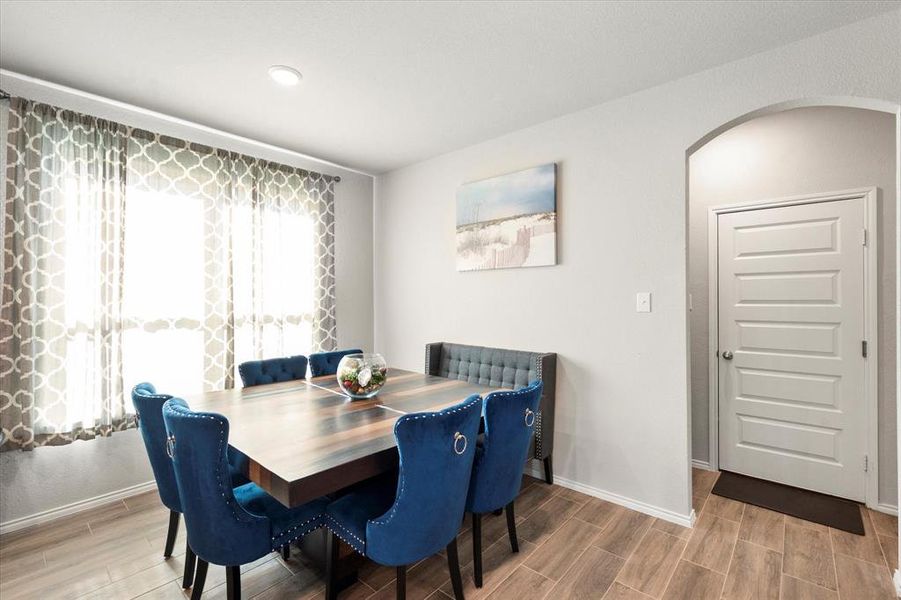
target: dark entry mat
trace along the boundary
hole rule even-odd
[[[865,534],[859,506],[856,502],[730,472],[722,471],[711,493],[764,508],[859,535]]]

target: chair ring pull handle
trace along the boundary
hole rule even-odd
[[[526,408],[525,413],[524,419],[526,427],[532,427],[534,423],[535,419],[535,413],[530,409]]]
[[[171,435],[166,438],[166,450],[167,454],[170,458],[174,458],[174,454],[175,436]]]
[[[468,444],[466,436],[460,432],[456,432],[454,436],[454,443],[453,447],[456,454],[461,455],[465,453]],[[462,442],[462,448],[461,445],[461,440]]]

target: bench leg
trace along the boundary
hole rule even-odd
[[[551,455],[549,455],[543,459],[544,470],[545,480],[548,485],[553,485],[553,479],[552,462]]]

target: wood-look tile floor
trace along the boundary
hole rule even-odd
[[[473,587],[471,537],[468,521],[460,531],[459,550],[467,599],[514,600],[592,598],[607,600],[690,599],[819,599],[846,600],[895,598],[890,576],[897,562],[897,518],[863,509],[866,536],[856,536],[709,494],[717,474],[695,470],[693,485],[694,502],[699,518],[694,529],[683,528],[574,491],[527,478],[516,506],[521,552],[511,554],[504,517],[486,516],[483,523],[484,587]],[[162,560],[168,515],[153,492],[0,538],[0,599],[102,598],[186,599],[180,584],[184,546],[183,532],[177,543],[177,556]],[[295,548],[289,561],[272,554],[242,568],[243,597],[262,599],[316,599],[324,597],[322,574],[305,562]],[[453,597],[444,555],[427,558],[408,571],[407,596],[412,600],[446,600]],[[395,570],[368,564],[360,571],[360,581],[340,595],[342,599],[393,599]],[[204,598],[225,598],[224,568],[210,567]]]

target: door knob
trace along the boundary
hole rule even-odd
[[[730,351],[725,351],[722,353],[722,357],[726,360],[732,360],[733,358],[733,353]]]

